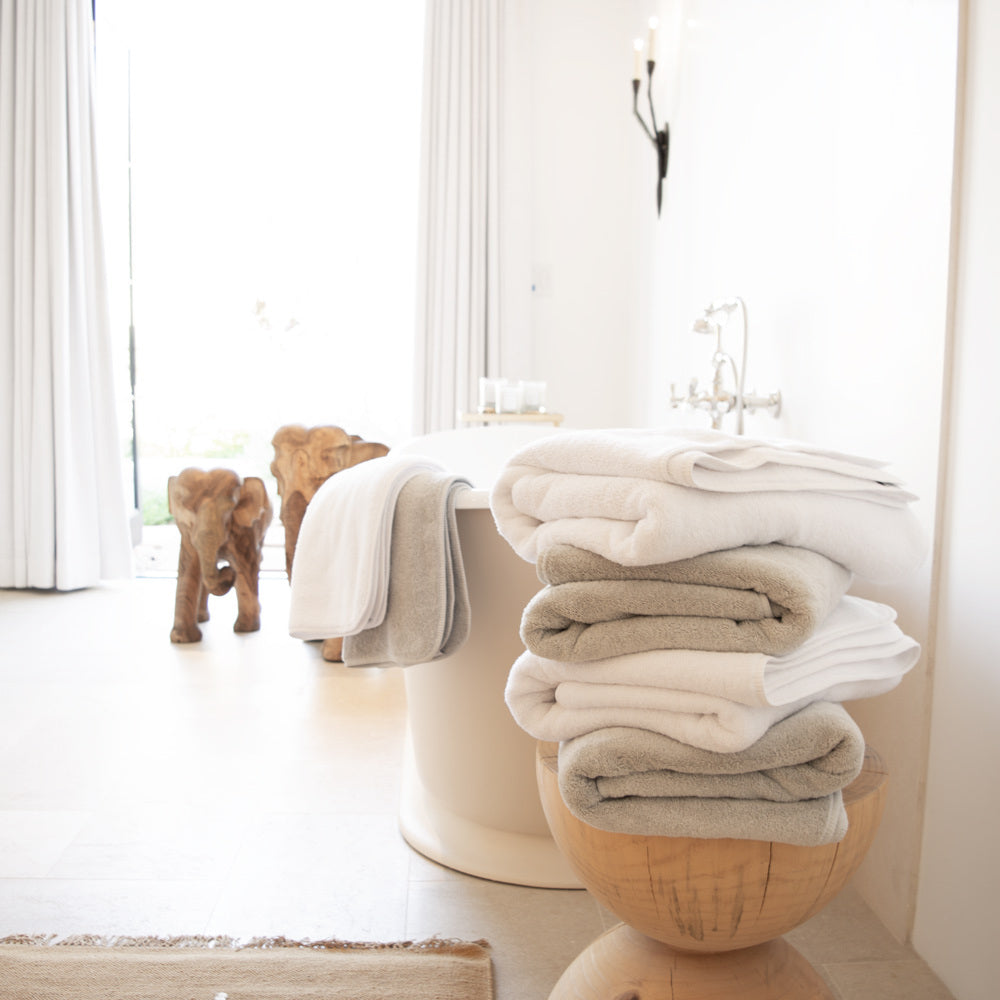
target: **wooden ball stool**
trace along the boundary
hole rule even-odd
[[[576,818],[565,806],[558,785],[557,744],[540,742],[536,754],[536,774],[543,808],[554,838],[576,875],[593,896],[623,921],[597,939],[574,960],[557,983],[548,1000],[837,1000],[815,968],[780,936],[817,914],[843,887],[862,862],[881,821],[888,776],[878,753],[867,747],[862,772],[843,794],[850,825],[845,838],[837,843],[811,847],[749,840],[643,836],[602,831]]]

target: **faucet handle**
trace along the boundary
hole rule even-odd
[[[782,400],[780,391],[772,392],[765,396],[758,394],[752,389],[743,396],[744,407],[749,413],[753,413],[758,409],[763,409],[771,412],[774,417],[780,416]]]
[[[687,388],[687,394],[682,396],[677,394],[675,383],[670,382],[670,404],[673,409],[684,405],[695,407],[699,405],[698,393],[699,387],[699,382],[697,376],[690,378]]]

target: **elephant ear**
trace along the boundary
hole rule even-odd
[[[292,456],[296,450],[304,447],[308,436],[307,429],[303,425],[296,424],[281,426],[275,433],[271,442],[274,449],[275,456],[269,469],[279,482],[279,494],[282,477],[292,460]]]
[[[195,514],[190,505],[190,491],[180,476],[174,475],[169,477],[167,490],[168,500],[168,508],[176,523],[180,526],[190,526],[194,522]]]
[[[272,509],[263,480],[258,477],[251,476],[244,478],[239,501],[233,513],[234,523],[245,529],[265,517],[269,523]]]

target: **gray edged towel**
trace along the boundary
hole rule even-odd
[[[841,702],[876,696],[892,690],[919,659],[921,645],[897,628],[893,607],[846,594],[825,622],[795,651],[776,658],[765,654],[695,650],[654,650],[577,663],[547,659],[525,650],[510,668],[504,696],[514,720],[534,738],[558,743],[606,727],[631,727],[656,732],[713,752],[743,751],[762,737],[769,727],[813,701]]]
[[[344,639],[342,658],[347,666],[395,665],[404,666],[441,659],[457,651],[468,636],[470,617],[468,594],[455,513],[456,495],[470,487],[468,480],[447,473],[422,472],[413,476],[400,491],[393,516],[390,549],[387,607],[383,623]]]
[[[646,566],[624,566],[589,551],[561,543],[541,552],[537,564],[538,579],[547,584],[529,602],[522,617],[521,637],[526,647],[537,655],[564,661],[583,661],[655,649],[697,649],[724,652],[756,652],[777,656],[795,649],[828,617],[853,581],[850,571],[815,551],[777,544],[741,547],[703,554],[689,559]]]
[[[862,771],[865,741],[857,725],[840,704],[814,702],[771,727],[757,742],[739,753],[719,753],[698,749],[666,736],[641,729],[618,727],[596,730],[559,745],[559,787],[566,806],[577,818],[602,830],[638,835],[763,840],[810,846],[840,841],[848,829],[841,791]]]

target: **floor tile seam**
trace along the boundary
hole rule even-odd
[[[924,971],[932,977],[937,978],[928,964],[918,956],[899,958],[844,960],[839,960],[820,963],[824,969],[833,971],[839,969],[853,969],[898,966],[912,967]]]
[[[79,817],[79,822],[71,839],[63,847],[59,854],[50,864],[42,877],[47,879],[52,877],[52,872],[56,869],[68,852],[78,841],[82,832],[93,819],[95,815],[95,810],[42,810],[42,812],[67,812],[72,813]]]
[[[825,962],[815,963],[826,967],[843,966],[850,966],[854,968],[865,965],[920,965],[929,968],[927,964],[919,955],[912,953],[908,955],[887,955],[883,958],[840,958]]]
[[[178,875],[166,877],[156,875],[142,876],[96,876],[48,875],[44,878],[53,881],[90,881],[107,882],[116,881],[180,883],[203,883],[208,884],[219,881],[224,884],[231,878],[240,852],[246,841],[253,822],[265,813],[250,810],[240,813],[241,823],[237,826],[239,845],[228,845],[225,854],[228,860],[225,864],[226,872],[218,878],[205,878],[204,874]],[[94,841],[77,844],[77,839],[65,849],[63,856],[72,846],[115,849],[126,846],[143,850],[154,846],[155,842],[147,838],[140,838],[128,841],[126,845],[109,841]],[[227,814],[229,810],[213,810],[213,813]],[[189,809],[190,812],[204,812],[199,809]],[[59,861],[53,867],[57,867]]]
[[[830,990],[833,995],[832,1000],[851,1000],[851,998],[845,995],[829,972],[826,966],[820,963],[813,963],[813,967],[821,976],[826,987]]]
[[[197,884],[210,885],[221,884],[219,879],[173,877],[169,878],[116,876],[100,877],[89,876],[85,877],[61,876],[57,877],[0,877],[0,888],[14,884],[36,884],[40,886],[56,887],[65,884],[92,884],[99,885],[116,884],[143,885],[147,886],[154,885],[166,886],[170,885],[187,886]]]
[[[324,808],[320,810],[310,809],[269,809],[261,811],[258,818],[271,817],[314,817],[318,816],[327,817],[333,816],[345,818],[392,818],[397,816],[399,809],[357,810],[346,811],[335,808]]]

